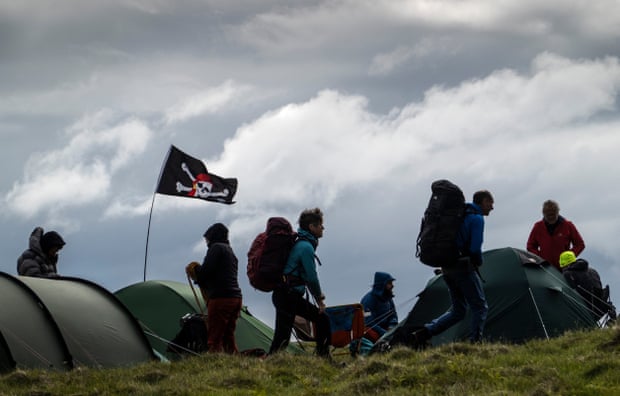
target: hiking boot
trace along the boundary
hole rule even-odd
[[[429,345],[429,341],[432,337],[432,336],[426,327],[423,327],[411,333],[412,337],[412,347],[420,350],[425,348]]]

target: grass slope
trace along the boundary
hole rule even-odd
[[[128,368],[104,369],[79,369],[66,373],[35,370],[29,371],[18,370],[0,377],[0,394],[5,395],[356,395],[607,395],[620,395],[620,328],[583,332],[570,332],[559,338],[533,341],[523,345],[490,344],[474,345],[459,343],[418,351],[405,348],[395,348],[389,353],[354,359],[345,354],[334,356],[337,363],[347,363],[344,367],[315,357],[283,354],[262,360],[257,358],[208,354],[171,363],[150,363]]]

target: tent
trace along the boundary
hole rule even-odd
[[[5,304],[0,304],[0,368],[7,370],[17,367],[24,368],[46,368],[60,370],[69,370],[77,366],[102,367],[115,367],[148,361],[156,358],[137,322],[122,304],[110,293],[98,285],[82,279],[66,277],[51,279],[15,276],[0,271],[0,295]]]
[[[187,284],[172,281],[151,280],[127,286],[115,292],[119,300],[124,303],[141,324],[152,346],[156,351],[165,356],[171,356],[166,351],[168,344],[181,329],[180,319],[187,313],[195,313],[206,312],[203,300],[198,289],[196,291],[200,305],[199,307],[191,287]],[[250,314],[245,306],[238,321],[235,334],[236,341],[240,351],[260,348],[268,352],[273,336],[273,330],[268,326]],[[290,345],[288,350],[294,353],[303,352],[300,348],[294,345]]]
[[[562,275],[558,270],[539,257],[523,250],[508,247],[483,252],[484,263],[480,270],[489,309],[484,331],[484,340],[519,343],[535,338],[548,338],[560,335],[568,330],[594,328],[597,324],[577,293],[566,284]],[[429,280],[425,288],[418,296],[418,300],[406,318],[394,329],[384,336],[384,340],[396,342],[405,341],[411,332],[444,313],[450,306],[449,292],[440,274]],[[464,320],[432,339],[432,343],[436,345],[468,339],[471,319],[469,311]]]

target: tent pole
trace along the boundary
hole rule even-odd
[[[148,247],[150,231],[151,221],[154,203],[154,202],[156,194],[154,191],[149,215],[148,223],[146,241],[145,252],[144,263],[143,278],[143,282],[147,281],[146,280],[147,259],[148,255]]]
[[[549,340],[549,336],[548,334],[543,320],[538,307],[534,298],[534,296],[531,288],[528,288],[532,301],[534,305],[540,322],[542,326],[543,330],[545,334],[546,339]]]

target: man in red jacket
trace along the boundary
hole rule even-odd
[[[571,222],[559,215],[559,207],[558,203],[552,200],[548,200],[543,203],[542,214],[543,212],[543,219],[535,223],[530,233],[527,243],[527,250],[541,257],[560,270],[559,259],[561,253],[570,250],[577,256],[585,249],[585,244],[575,225]]]

